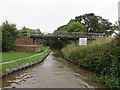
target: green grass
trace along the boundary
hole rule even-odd
[[[0,53],[0,62],[2,62],[2,53]]]
[[[0,63],[5,62],[6,62],[18,59],[28,57],[34,55],[38,53],[44,52],[45,50],[49,48],[50,47],[45,46],[47,47],[43,46],[42,45],[41,50],[40,52],[24,52],[14,51],[6,52],[2,53],[2,61],[1,59]],[[0,55],[1,57],[1,52]]]
[[[40,52],[37,53],[39,53],[43,52],[48,49],[50,48],[47,46],[41,46],[41,48]]]
[[[23,52],[13,51],[9,51],[11,52],[6,52],[2,53],[2,62],[5,62],[14,60],[27,57],[31,56],[37,53],[33,52]],[[0,61],[0,63],[1,63],[1,62]]]
[[[39,60],[45,56],[50,50],[49,48],[47,51],[47,52],[44,53],[40,55],[27,59],[25,59],[13,62],[5,64],[0,65],[0,68],[2,65],[2,70],[3,72],[7,69],[11,68],[16,67],[23,64],[32,62],[38,60]]]

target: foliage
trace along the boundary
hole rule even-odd
[[[69,24],[68,27],[67,31],[70,32],[86,32],[85,26],[78,22],[73,22]]]
[[[104,33],[108,35],[111,35],[115,32],[113,31],[118,29],[118,25],[112,25],[111,21],[110,23],[109,20],[105,19],[100,16],[97,16],[93,13],[87,13],[89,14],[79,15],[81,16],[76,16],[75,19],[71,19],[68,24],[61,26],[57,29],[57,31],[61,31],[76,32],[82,32],[97,33]]]
[[[69,25],[65,25],[58,27],[59,28],[55,31],[61,31],[66,32],[68,29],[67,30],[68,26]]]
[[[71,19],[68,24],[58,27],[58,28],[59,29],[55,30],[54,34],[56,31],[66,32],[64,33],[69,32],[81,32],[96,33],[103,33],[109,36],[113,34],[115,31],[116,30],[119,28],[117,24],[113,25],[112,24],[112,23],[108,21],[110,20],[105,19],[100,16],[97,16],[93,13],[87,13],[89,14],[79,15],[81,16],[76,16],[75,19]],[[62,41],[57,41],[57,43],[62,43],[66,42],[66,43],[65,45],[61,45],[63,46],[67,45],[69,41],[68,42],[64,41],[60,40]]]
[[[40,29],[34,29],[26,28],[25,26],[20,30],[23,32],[35,33],[39,33],[40,34],[41,33]]]
[[[108,21],[108,20],[101,17],[102,16],[97,16],[93,13],[89,13],[87,14],[86,14],[78,16],[75,17],[74,21],[79,22],[86,26],[87,28],[87,32],[103,33],[105,33],[109,35],[110,35],[115,31],[113,30],[112,29],[112,23]]]
[[[26,28],[25,26],[23,27],[22,27],[21,31],[24,32],[34,33],[38,33],[41,34],[41,33],[40,29],[34,29]]]
[[[4,21],[0,27],[2,28],[2,49],[3,51],[7,51],[11,50],[14,44],[14,42],[16,38],[16,33],[17,35],[16,31],[17,29],[15,24],[11,24],[7,22],[9,21],[5,21],[5,23]]]
[[[21,30],[17,30],[18,36],[19,37],[24,37],[25,36],[26,38],[27,34],[32,33],[34,33],[41,34],[41,33],[40,29],[31,29],[24,26],[24,28],[23,26]]]
[[[114,30],[118,30],[119,28],[119,26],[117,25],[113,25],[112,28]]]
[[[63,55],[71,59],[74,63],[79,64],[77,65],[93,71],[96,72],[100,73],[101,74],[100,79],[108,85],[109,87],[114,88],[120,88],[120,52],[119,54],[120,50],[120,37],[119,35],[116,39],[110,38],[101,38],[95,41],[94,41],[88,45],[86,46],[77,46],[73,44],[69,45],[63,49],[62,50]]]
[[[2,52],[2,27],[0,25],[0,52]]]
[[[56,30],[54,31],[54,35],[57,31],[64,32],[65,35],[67,32],[86,32],[86,27],[82,24],[78,22],[70,22],[66,25],[61,26]],[[71,43],[72,42],[74,41],[70,40],[49,40],[49,44],[52,46],[61,48]]]
[[[41,50],[37,53],[41,53],[47,50],[48,49],[50,48],[47,46],[41,45]]]
[[[58,28],[57,31],[70,32],[86,32],[86,29],[84,25],[78,22],[71,22],[66,25],[64,25]]]

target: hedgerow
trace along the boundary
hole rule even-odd
[[[93,42],[86,46],[77,46],[73,44],[69,45],[66,47],[62,49],[62,54],[70,59],[75,63],[81,67],[83,67],[92,71],[96,72],[100,74],[100,80],[101,80],[111,88],[120,88],[120,34],[119,36],[114,39],[115,38],[100,38],[94,41]]]

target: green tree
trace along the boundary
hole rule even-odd
[[[67,30],[69,32],[86,32],[86,29],[84,25],[78,22],[73,22],[69,24]]]
[[[31,29],[24,26],[25,27],[21,27],[23,28],[19,31],[23,32],[36,33],[41,33],[40,29]]]
[[[67,31],[68,27],[68,25],[65,25],[58,27],[57,31],[63,31],[61,32]]]
[[[24,26],[24,27],[23,26],[21,30],[19,30],[17,32],[18,33],[18,37],[29,37],[27,35],[29,35],[29,33],[37,33],[37,34],[41,34],[41,32],[40,29],[31,29]],[[27,34],[28,33],[28,34]]]
[[[108,21],[108,20],[101,17],[102,16],[97,16],[93,13],[88,13],[90,14],[86,14],[78,16],[75,17],[74,21],[81,23],[86,26],[87,30],[87,32],[100,33],[112,34],[111,33],[111,29],[113,32],[112,26],[111,28],[112,24],[112,23]]]
[[[17,29],[15,24],[11,24],[7,22],[9,21],[4,21],[6,22],[3,22],[1,26],[0,26],[2,30],[2,51],[7,51],[11,50],[13,46],[17,35],[16,31]]]
[[[86,32],[86,27],[82,24],[78,22],[72,21],[71,21],[66,25],[60,26],[56,31],[69,32]]]

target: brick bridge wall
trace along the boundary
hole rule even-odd
[[[14,48],[14,50],[19,51],[32,52],[36,52],[40,51],[40,47],[37,45],[15,45]]]
[[[34,41],[33,42],[33,38],[17,38],[16,41],[16,45],[33,45],[36,40]]]
[[[31,38],[17,38],[15,44],[14,48],[13,49],[17,51],[21,51],[30,52],[36,52],[40,51],[40,46],[38,45],[33,45],[36,44],[36,40],[34,40]]]

